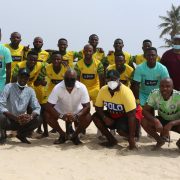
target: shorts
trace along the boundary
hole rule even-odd
[[[118,131],[122,131],[128,134],[129,133],[129,129],[128,118],[127,116],[119,117],[121,118],[114,119],[114,124],[110,126],[105,125],[105,124],[102,119],[97,113],[98,112],[96,112],[92,115],[98,117],[103,123],[104,124],[106,128],[108,128],[112,130],[117,129],[117,131],[120,130]],[[139,137],[140,124],[138,120],[136,120],[136,128],[135,137]],[[107,110],[104,111],[104,112],[107,117],[112,118]]]
[[[171,121],[167,120],[166,120],[159,116],[156,116],[157,120],[158,118],[161,123],[163,127],[169,123]],[[180,133],[180,132],[177,131],[176,128],[178,126],[173,126],[175,127],[172,127],[171,131],[172,131]]]
[[[92,100],[94,106],[96,101],[96,100],[99,90],[100,90],[99,87],[96,87],[92,89],[88,89],[88,92],[91,100]]]

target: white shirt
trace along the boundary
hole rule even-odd
[[[83,107],[82,104],[86,104],[86,103],[90,102],[89,94],[85,85],[78,81],[75,82],[75,85],[71,93],[68,92],[65,86],[64,80],[54,87],[50,95],[49,94],[48,102],[52,104],[55,104],[54,108],[60,113],[63,114],[70,113],[75,114],[79,112]]]

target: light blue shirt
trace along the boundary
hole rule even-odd
[[[9,49],[0,44],[0,92],[2,91],[5,85],[6,79],[6,65],[7,63],[11,63],[12,61],[11,53],[10,53]]]
[[[154,68],[150,68],[147,66],[147,62],[145,62],[141,64],[136,67],[134,75],[133,80],[138,82],[140,83],[140,87],[139,94],[140,104],[143,106],[146,102],[148,97],[152,90],[159,88],[160,83],[161,79],[163,79],[170,76],[169,75],[167,68],[163,65],[158,62],[156,62],[156,66]]]
[[[39,115],[40,115],[40,110],[41,108],[36,97],[34,90],[30,87],[26,87],[22,90],[20,89],[16,83],[10,83],[6,85],[0,96],[0,113],[9,112],[10,112],[15,115],[18,115],[26,113],[27,111],[28,106],[32,107],[32,111]]]

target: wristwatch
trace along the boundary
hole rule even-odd
[[[60,113],[59,118],[62,119],[64,115],[62,113],[61,115]]]

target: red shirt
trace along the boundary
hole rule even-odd
[[[179,92],[180,90],[180,54],[177,54],[173,52],[173,49],[169,49],[171,50],[166,51],[163,55],[161,59],[161,63],[166,66],[169,72],[169,74],[173,81],[174,85],[174,89],[178,90]]]

